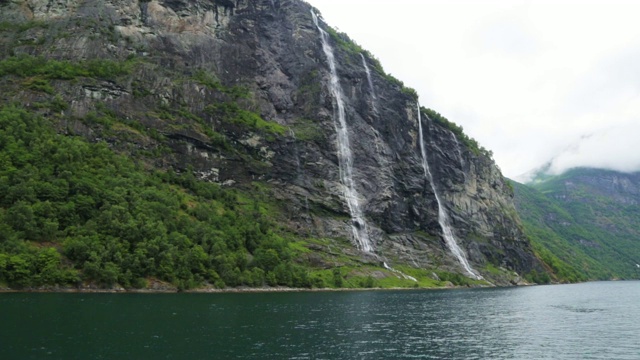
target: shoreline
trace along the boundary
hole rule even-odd
[[[135,289],[115,288],[107,289],[103,288],[81,287],[51,287],[18,289],[13,289],[5,287],[0,287],[0,294],[17,293],[56,293],[61,294],[65,293],[90,294],[224,294],[279,293],[347,292],[370,291],[396,291],[400,290],[407,291],[415,290],[422,291],[445,290],[480,289],[507,288],[551,285],[565,285],[598,282],[640,281],[636,279],[621,280],[619,279],[612,279],[610,280],[596,280],[573,283],[561,283],[539,284],[522,283],[516,284],[493,286],[457,286],[435,287],[428,288],[424,287],[362,288],[301,288],[279,287],[260,287],[256,288],[246,287],[230,288],[220,289],[207,287],[187,290],[179,290],[176,288]]]
[[[448,286],[450,287],[417,288],[411,287],[377,288],[301,288],[279,287],[267,287],[253,288],[247,287],[218,289],[216,288],[201,288],[185,290],[171,289],[134,289],[114,288],[110,289],[92,288],[40,288],[20,289],[0,288],[0,294],[7,293],[69,293],[88,294],[92,293],[101,294],[177,294],[181,293],[190,294],[214,294],[237,293],[280,293],[323,292],[341,292],[364,291],[385,291],[408,290],[444,290],[461,289],[484,288],[494,288],[491,287]],[[520,286],[522,285],[513,285],[510,287]]]
[[[392,291],[403,290],[407,291],[416,290],[423,291],[442,290],[481,289],[504,288],[552,285],[566,285],[601,282],[640,281],[639,279],[611,279],[609,280],[594,280],[572,283],[558,283],[540,284],[522,283],[506,285],[482,286],[456,286],[454,285],[442,287],[420,287],[364,288],[302,288],[280,287],[242,287],[221,289],[210,287],[182,290],[170,287],[162,288],[126,289],[121,287],[108,289],[104,288],[84,287],[47,287],[37,288],[15,289],[4,287],[0,287],[0,294],[13,293],[46,293],[109,294],[199,294],[260,293],[270,293],[335,292],[378,291]]]

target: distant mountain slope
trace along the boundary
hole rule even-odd
[[[528,185],[514,183],[516,205],[525,227],[525,231],[531,239],[539,255],[554,268],[559,277],[568,280],[626,278],[638,278],[640,270],[637,266],[640,262],[640,173],[628,174],[605,170],[580,168],[571,170],[559,176],[538,177]]]

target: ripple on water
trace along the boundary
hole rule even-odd
[[[237,294],[178,295],[108,296],[85,294],[80,299],[72,294],[0,294],[0,359],[42,358],[47,357],[96,359],[103,358],[187,358],[288,359],[382,359],[389,358],[454,359],[638,359],[640,347],[636,340],[640,330],[640,282],[612,282],[523,288],[438,291],[365,292],[343,293]]]

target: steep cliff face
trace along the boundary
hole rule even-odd
[[[301,238],[352,239],[353,221],[343,193],[336,139],[336,99],[330,90],[329,64],[308,4],[295,0],[163,0],[143,1],[107,0],[11,0],[0,4],[0,20],[7,24],[0,41],[3,57],[28,55],[75,62],[108,59],[128,65],[128,74],[71,80],[52,78],[49,85],[69,107],[52,117],[61,133],[78,134],[92,141],[106,141],[115,150],[129,154],[153,167],[195,172],[200,179],[231,187],[258,188],[282,206],[282,222]],[[385,73],[377,61],[344,36],[336,33],[320,20],[320,26],[329,32],[345,107],[355,185],[374,253],[358,252],[354,244],[349,252],[365,263],[378,264],[384,260],[390,264],[461,272],[460,266],[443,241],[434,189],[439,192],[457,239],[474,267],[498,284],[518,280],[516,276],[496,275],[487,269],[503,268],[522,274],[541,267],[523,233],[512,202],[512,191],[487,153],[479,149],[445,120],[423,110],[424,142],[435,186],[424,177],[420,147],[416,93]],[[10,90],[1,94],[2,100],[32,104],[48,96],[33,89],[17,90],[5,76],[1,85]],[[118,119],[119,126],[107,129],[99,120],[104,113]],[[331,252],[330,246],[311,244],[315,252]],[[370,84],[363,60],[371,70]]]

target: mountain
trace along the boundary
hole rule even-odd
[[[571,281],[593,279],[623,279],[638,278],[640,272],[640,223],[640,173],[624,173],[608,170],[585,168],[576,168],[557,176],[548,175],[535,177],[528,185],[514,183],[516,206],[524,224],[525,230],[541,257],[561,278]]]
[[[12,287],[69,284],[78,286],[171,287],[286,285],[299,287],[372,286],[444,286],[449,283],[460,284],[515,283],[545,271],[524,234],[514,207],[512,189],[485,149],[434,110],[417,107],[417,93],[385,72],[377,60],[347,37],[327,26],[310,5],[298,0],[165,0],[143,1],[121,0],[13,0],[0,2],[0,92],[2,130],[1,213],[0,281]]]

